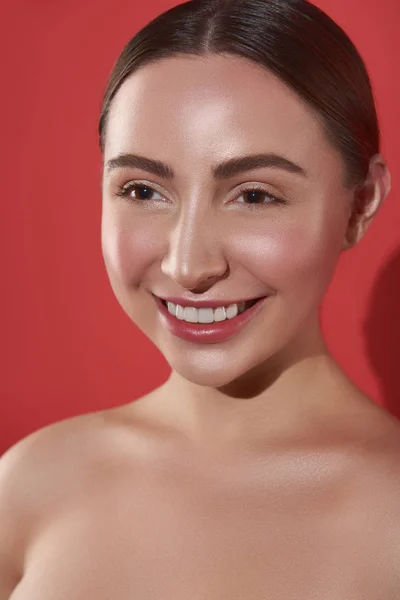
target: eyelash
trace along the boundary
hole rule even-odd
[[[254,185],[254,186],[245,187],[240,190],[240,195],[251,192],[258,192],[269,198],[270,202],[253,203],[245,202],[240,203],[254,208],[271,204],[278,204],[282,205],[287,204],[287,201],[282,198],[278,197],[263,189]],[[130,198],[129,195],[132,190],[136,188],[147,188],[152,191],[159,193],[159,192],[147,184],[138,182],[129,182],[129,183],[119,186],[116,195],[125,198],[130,202],[139,202],[144,203],[148,199],[142,199]]]

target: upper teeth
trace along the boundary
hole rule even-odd
[[[197,308],[188,306],[183,307],[172,302],[167,301],[168,312],[177,317],[178,319],[193,323],[209,323],[222,321],[226,319],[231,319],[233,318],[245,310],[245,302],[237,303],[232,304],[226,307],[219,307],[215,309],[209,308]]]

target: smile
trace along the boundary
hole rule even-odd
[[[171,300],[166,300],[153,295],[155,301],[158,308],[159,317],[163,326],[173,335],[189,342],[210,344],[223,342],[229,339],[240,331],[262,311],[268,296],[228,304],[224,306],[215,302],[208,301],[208,307],[203,301],[198,303],[198,306],[188,305],[183,306]]]

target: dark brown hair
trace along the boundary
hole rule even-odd
[[[315,109],[321,120],[329,140],[340,152],[344,161],[346,176],[345,186],[350,187],[362,183],[367,175],[370,159],[380,149],[380,132],[370,80],[362,58],[344,30],[321,10],[306,0],[190,0],[163,13],[150,22],[127,43],[116,62],[107,85],[103,99],[99,124],[100,151],[104,152],[107,118],[112,100],[125,79],[142,66],[160,59],[180,55],[197,55],[214,54],[235,55],[248,59],[270,70]]]

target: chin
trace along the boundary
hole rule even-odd
[[[230,374],[225,371],[202,371],[198,369],[174,369],[181,377],[194,384],[200,386],[218,388],[229,385],[232,381],[236,379],[236,374]]]
[[[179,374],[184,379],[196,385],[217,388],[225,387],[240,381],[244,381],[253,371],[256,366],[245,360],[241,363],[226,354],[222,349],[212,353],[208,349],[198,355],[190,362],[188,355],[183,354],[179,358],[175,355],[172,360],[168,360],[168,355],[164,355],[168,362],[172,370]]]

